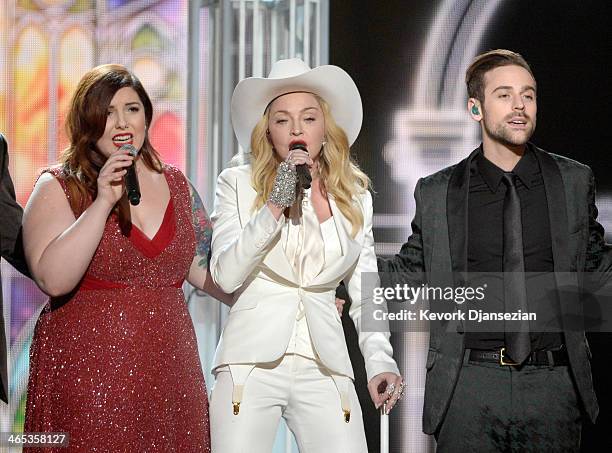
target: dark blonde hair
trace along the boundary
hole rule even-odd
[[[108,107],[116,92],[122,88],[129,87],[135,90],[143,104],[147,129],[151,123],[153,115],[153,107],[150,99],[138,78],[123,66],[115,64],[108,64],[94,67],[82,77],[72,98],[66,121],[66,130],[70,144],[59,159],[69,193],[69,200],[72,210],[80,214],[97,196],[97,180],[99,172],[107,159],[95,145],[105,132]],[[144,164],[150,169],[162,173],[162,163],[158,154],[151,144],[146,133],[144,143],[139,154]],[[118,217],[123,234],[128,235],[131,227],[131,219],[129,205],[125,192],[112,210]]]
[[[529,65],[523,57],[518,53],[504,49],[497,49],[488,51],[477,56],[470,65],[466,71],[466,77],[465,79],[469,98],[474,98],[484,103],[484,75],[489,71],[498,67],[514,65],[519,66],[527,70],[535,80],[533,73]]]

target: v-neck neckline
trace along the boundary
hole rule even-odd
[[[164,168],[163,173],[167,183],[170,195],[161,224],[154,236],[150,238],[138,227],[132,223],[129,239],[133,246],[147,257],[153,258],[162,253],[170,243],[174,237],[176,228],[175,219],[175,212],[173,200],[173,190],[165,169]]]

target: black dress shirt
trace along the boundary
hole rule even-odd
[[[538,290],[544,281],[548,285],[554,285],[552,243],[547,201],[544,183],[538,161],[533,152],[528,148],[513,170],[518,179],[516,184],[521,204],[525,272],[541,274],[527,274],[527,296],[529,311],[539,312],[545,310],[550,317],[550,310],[554,310],[554,316],[560,317],[560,309],[557,298],[543,297]],[[504,284],[501,282],[503,261],[503,208],[506,186],[502,181],[504,171],[488,160],[481,151],[473,160],[471,165],[468,204],[468,272],[499,273],[497,286]],[[504,332],[478,332],[468,331],[466,335],[466,348],[491,350],[504,347]],[[556,332],[537,332],[537,326],[530,324],[532,350],[553,349],[563,344],[563,334]],[[496,294],[500,297],[486,297],[483,312],[504,312],[503,292]],[[529,278],[537,277],[539,282],[537,287],[529,284]]]

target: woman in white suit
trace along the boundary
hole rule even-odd
[[[335,288],[343,280],[353,301],[349,313],[359,333],[359,344],[364,357],[372,400],[377,407],[387,400],[389,410],[401,395],[404,386],[392,353],[388,332],[366,332],[361,329],[362,304],[371,302],[361,297],[361,273],[377,271],[372,230],[372,205],[368,178],[350,159],[350,145],[356,140],[363,119],[360,95],[351,77],[337,66],[322,66],[312,69],[299,59],[276,61],[268,78],[248,78],[238,83],[232,98],[232,121],[238,140],[244,149],[250,149],[250,163],[228,168],[219,174],[213,220],[211,271],[214,280],[226,293],[234,293],[234,303],[220,340],[213,367],[217,380],[210,400],[212,449],[215,453],[270,453],[280,418],[284,417],[295,436],[301,453],[352,453],[367,452],[361,411],[353,384],[353,373],[335,300]],[[300,165],[313,178],[310,189],[305,181]]]

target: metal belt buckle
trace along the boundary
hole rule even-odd
[[[344,419],[345,423],[349,423],[350,422],[351,412],[350,410],[343,409]]]
[[[506,361],[505,358],[504,353],[506,348],[504,347],[502,347],[500,351],[500,365],[505,366],[516,366],[520,365],[518,363]]]

